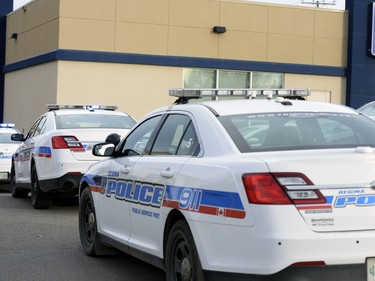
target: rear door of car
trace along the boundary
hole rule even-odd
[[[137,194],[136,199],[130,204],[131,229],[130,246],[157,255],[162,252],[162,234],[165,223],[161,208],[164,196],[168,189],[175,185],[180,170],[184,163],[199,151],[199,146],[197,136],[191,119],[188,115],[182,114],[168,114],[163,123],[148,154],[140,158],[134,165],[131,175],[131,179],[137,187],[135,194]]]

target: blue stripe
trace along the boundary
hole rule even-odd
[[[6,73],[45,63],[59,60],[68,61],[98,62],[111,63],[134,64],[149,65],[183,67],[202,68],[225,69],[251,71],[259,71],[302,74],[346,77],[346,67],[323,66],[300,64],[280,63],[224,59],[171,56],[121,53],[74,50],[66,50],[60,49],[44,54],[3,66],[3,72]]]
[[[220,191],[214,190],[199,189],[187,187],[172,186],[168,185],[166,187],[165,197],[164,195],[165,200],[175,201],[180,202],[181,200],[181,196],[182,192],[186,189],[191,190],[198,190],[202,192],[202,196],[201,198],[200,205],[211,206],[222,208],[228,208],[233,209],[244,210],[244,208],[238,193]]]

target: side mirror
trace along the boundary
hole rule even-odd
[[[24,135],[20,133],[18,134],[12,134],[11,136],[11,140],[14,141],[24,141]]]
[[[100,143],[93,146],[92,153],[94,156],[105,157],[111,156],[115,150],[115,146],[113,143],[109,143],[107,142],[105,143]]]

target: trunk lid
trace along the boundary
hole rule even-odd
[[[366,230],[375,229],[375,155],[372,148],[359,148],[355,149],[315,150],[263,153],[259,158],[267,164],[271,173],[283,173],[287,172],[304,174],[314,185],[309,185],[285,186],[287,190],[301,191],[312,190],[319,190],[321,194],[325,197],[325,202],[318,204],[295,204],[296,208],[307,224],[314,231],[320,232],[337,231]]]

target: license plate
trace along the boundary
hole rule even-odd
[[[375,281],[375,257],[370,257],[372,258],[367,258],[366,262],[367,268],[367,281]]]
[[[8,173],[6,172],[0,172],[0,179],[8,179]]]

